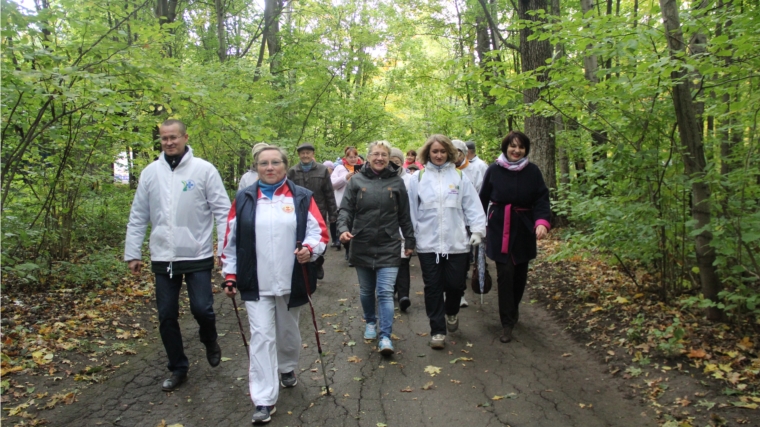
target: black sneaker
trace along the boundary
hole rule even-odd
[[[399,299],[399,306],[401,311],[404,312],[408,309],[411,304],[411,300],[407,297],[403,297]]]
[[[171,377],[163,382],[162,386],[162,390],[166,392],[170,392],[175,390],[187,380],[187,373],[172,373]]]
[[[323,265],[322,267],[321,265],[317,267],[316,272],[316,276],[318,280],[322,280],[324,277],[324,272]]]
[[[282,387],[289,388],[295,387],[298,383],[297,378],[293,370],[290,372],[281,374],[281,379],[280,383]]]
[[[214,367],[218,366],[221,360],[221,349],[217,341],[213,341],[215,342],[206,345],[206,353],[207,359],[210,365]]]
[[[276,412],[276,408],[273,404],[272,406],[256,406],[256,408],[252,418],[252,424],[263,424],[267,423],[271,421],[271,416]]]

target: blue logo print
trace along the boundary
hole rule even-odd
[[[195,184],[193,180],[189,180],[185,181],[182,181],[183,185],[183,189],[182,191],[184,192],[192,190],[195,186]]]

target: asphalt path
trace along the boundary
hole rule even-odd
[[[376,342],[362,340],[364,325],[355,270],[347,265],[342,253],[329,249],[325,266],[325,279],[320,282],[314,301],[331,395],[326,395],[308,305],[301,310],[300,324],[303,341],[297,387],[282,390],[270,426],[357,426],[366,427],[427,426],[598,426],[657,426],[650,411],[635,398],[628,384],[605,373],[607,367],[581,343],[575,342],[543,308],[530,304],[530,292],[526,293],[513,343],[501,344],[496,289],[484,297],[484,305],[468,290],[469,307],[460,310],[460,329],[448,335],[445,350],[432,350],[428,345],[430,331],[422,294],[423,287],[417,257],[412,258],[411,308],[403,314],[397,308],[393,330],[396,354],[386,358],[377,353]],[[231,301],[221,293],[215,294],[215,306],[224,360],[216,369],[206,364],[204,347],[198,340],[197,326],[188,309],[181,320],[186,352],[191,362],[188,382],[172,393],[161,392],[161,383],[167,376],[165,354],[156,329],[152,330],[154,340],[103,383],[85,388],[75,405],[59,406],[44,415],[53,426],[172,426],[249,426],[253,410],[248,394],[246,354]],[[245,311],[241,311],[244,328],[246,323]]]

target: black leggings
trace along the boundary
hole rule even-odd
[[[524,263],[515,265],[511,262],[505,263],[496,262],[497,272],[498,296],[500,320],[503,327],[513,327],[517,324],[519,317],[519,305],[525,290],[527,281],[527,275],[529,263]]]

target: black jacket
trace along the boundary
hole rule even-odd
[[[351,240],[349,259],[355,266],[371,268],[395,267],[400,265],[401,251],[401,236],[398,229],[401,228],[405,239],[405,249],[411,249],[415,247],[414,229],[411,219],[408,196],[404,182],[397,174],[398,166],[391,164],[379,174],[375,174],[369,165],[363,165],[358,173],[349,181],[341,203],[338,219],[338,234],[348,231],[355,237]]]
[[[535,222],[540,219],[550,221],[551,213],[549,193],[540,170],[535,164],[529,163],[522,171],[510,171],[494,163],[489,166],[484,176],[483,184],[479,194],[487,217],[487,228],[486,251],[488,257],[498,262],[520,264],[525,263],[537,256],[537,250],[535,231]],[[504,227],[504,210],[506,205],[511,205],[511,215],[508,254],[502,253],[502,242]]]
[[[235,202],[237,223],[236,233],[237,267],[237,286],[243,301],[254,301],[259,300],[259,291],[257,269],[255,220],[258,190],[258,181],[244,190],[238,191]],[[301,242],[305,239],[309,208],[311,203],[312,193],[307,189],[296,185],[288,179],[287,183],[293,195],[296,217],[296,240]],[[297,307],[307,303],[308,297],[303,275],[303,265],[296,260],[294,264],[291,281],[291,292],[288,307]],[[312,294],[316,289],[316,269],[312,262],[306,263],[309,280],[309,288]]]
[[[325,222],[335,222],[337,219],[337,208],[334,191],[331,181],[329,171],[324,165],[317,163],[307,172],[303,171],[301,163],[299,163],[288,170],[287,175],[288,179],[292,180],[295,184],[308,189],[313,192],[313,197]]]

